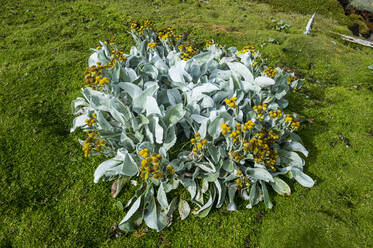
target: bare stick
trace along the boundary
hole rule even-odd
[[[306,31],[303,33],[307,35],[310,33],[314,19],[316,12],[314,12],[314,13],[308,22],[307,26],[306,27]]]

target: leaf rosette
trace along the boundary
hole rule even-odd
[[[123,230],[132,231],[144,221],[148,227],[159,231],[171,224],[174,210],[178,209],[181,219],[185,219],[191,212],[201,217],[206,217],[213,207],[220,208],[226,203],[229,211],[238,210],[235,201],[238,196],[247,201],[247,208],[251,208],[263,200],[267,208],[272,208],[269,192],[269,188],[281,195],[290,195],[291,191],[283,176],[293,178],[304,187],[313,187],[314,181],[302,171],[306,161],[298,154],[309,155],[295,131],[301,126],[293,115],[285,113],[288,102],[284,96],[301,88],[303,82],[291,73],[263,65],[260,53],[252,46],[247,46],[239,51],[235,47],[226,48],[207,40],[205,48],[198,48],[187,42],[172,28],[157,30],[151,22],[131,23],[131,33],[136,43],[127,55],[112,42],[101,42],[88,61],[89,66],[85,73],[85,86],[82,90],[82,96],[72,102],[73,112],[78,115],[73,122],[72,132],[79,128],[88,133],[88,138],[80,141],[85,156],[102,154],[111,158],[100,164],[94,174],[94,182],[98,183],[100,179],[115,180],[112,189],[115,198],[130,180],[137,188],[135,194],[124,207],[129,210],[118,226]],[[191,196],[185,200],[181,197],[179,188],[184,188]]]

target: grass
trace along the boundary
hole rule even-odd
[[[262,247],[371,247],[373,243],[373,191],[372,187],[373,171],[373,76],[367,68],[372,62],[373,50],[342,41],[330,31],[349,34],[346,24],[348,20],[334,0],[322,1],[313,0],[303,1],[223,1],[213,0],[199,5],[191,0],[185,2],[157,0],[149,1],[44,1],[3,1],[1,10],[0,47],[0,217],[0,247]],[[84,159],[77,140],[82,134],[68,134],[73,117],[70,111],[70,102],[78,96],[83,83],[83,74],[91,48],[96,46],[99,40],[116,38],[127,51],[133,43],[126,31],[128,21],[151,18],[161,27],[172,25],[180,31],[189,33],[190,39],[198,42],[213,38],[217,43],[240,47],[248,43],[256,45],[267,59],[267,64],[296,70],[298,75],[307,81],[302,91],[289,97],[291,110],[304,116],[308,119],[300,133],[310,153],[305,171],[318,181],[312,189],[306,189],[297,184],[292,185],[293,192],[290,197],[273,196],[275,207],[271,210],[266,210],[263,203],[250,211],[241,203],[238,212],[230,213],[223,208],[214,211],[206,218],[190,217],[182,222],[177,217],[171,227],[159,233],[141,228],[140,232],[118,235],[115,226],[125,214],[115,206],[117,200],[110,197],[110,185],[106,183],[93,184],[93,173],[97,165],[106,158],[99,157]],[[292,26],[287,34],[270,29],[271,17],[287,21]],[[317,6],[318,13],[310,36],[302,34],[313,10],[306,6]],[[118,200],[125,202],[130,198],[130,190],[119,195]],[[268,43],[269,38],[275,38],[279,44]]]

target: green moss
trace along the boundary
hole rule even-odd
[[[349,34],[343,14],[336,1],[266,1],[271,4],[248,1],[211,1],[197,5],[195,1],[99,1],[47,2],[41,5],[36,1],[4,1],[0,34],[0,186],[0,247],[31,247],[58,246],[81,247],[286,247],[368,247],[372,244],[373,222],[372,215],[373,192],[370,186],[373,178],[371,167],[373,140],[372,134],[373,112],[372,74],[366,67],[371,64],[372,49],[348,43],[329,31]],[[237,213],[228,213],[225,207],[214,211],[206,218],[191,217],[183,221],[175,218],[171,227],[159,233],[151,231],[123,234],[118,238],[114,227],[126,214],[113,205],[118,201],[127,202],[134,188],[129,188],[116,199],[110,198],[110,182],[93,183],[93,173],[97,165],[106,158],[100,157],[84,159],[77,140],[82,134],[67,134],[73,119],[70,110],[70,102],[79,95],[89,51],[100,40],[116,38],[127,51],[133,43],[126,25],[131,20],[151,18],[161,27],[171,25],[184,32],[188,32],[190,39],[199,42],[212,38],[220,44],[239,47],[252,43],[264,54],[269,65],[296,70],[298,75],[306,79],[305,87],[299,92],[290,96],[290,110],[299,113],[308,119],[300,133],[310,153],[305,171],[318,181],[314,188],[307,189],[291,182],[293,193],[290,197],[274,196],[275,209],[265,211],[264,204],[248,211],[242,202]],[[285,20],[291,25],[288,33],[274,31],[268,26],[272,17]],[[318,12],[310,36],[303,35],[304,29],[316,5]],[[278,45],[267,42],[272,37],[279,41]],[[347,138],[351,147],[345,147]]]

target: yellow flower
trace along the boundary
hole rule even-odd
[[[198,143],[197,145],[197,149],[200,150],[202,149],[203,145],[202,143]]]
[[[157,44],[156,42],[151,42],[153,43],[148,43],[148,47],[151,49],[155,48]]]

